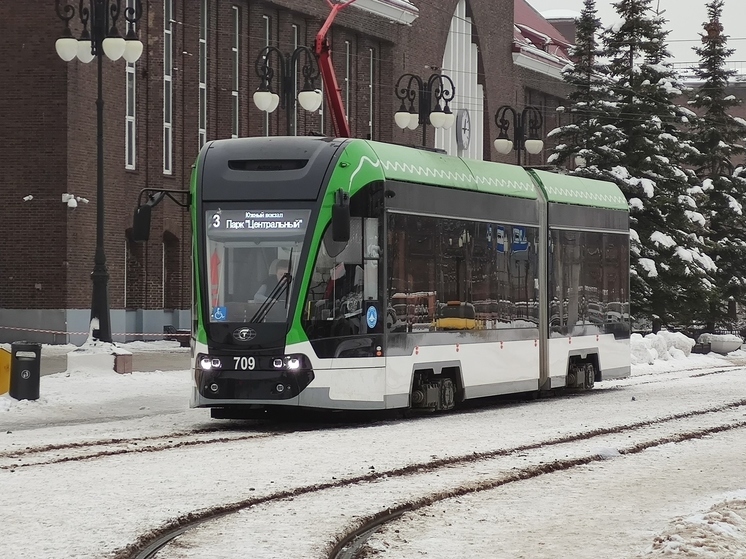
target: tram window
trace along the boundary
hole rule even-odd
[[[536,250],[538,228],[391,213],[389,217],[388,286],[391,307],[395,316],[391,330],[397,332],[416,332],[455,329],[483,329],[535,327],[538,322],[537,288],[538,254]],[[474,316],[465,321],[443,320],[458,304],[462,312]]]
[[[305,317],[308,321],[324,323],[331,322],[336,327],[331,329],[328,335],[351,335],[360,332],[361,326],[360,321],[364,284],[363,251],[363,218],[351,218],[350,239],[341,251],[337,251],[340,243],[335,243],[331,240],[332,232],[331,227],[327,228],[313,271],[307,299]],[[327,248],[331,246],[334,251],[331,255]]]
[[[250,171],[275,171],[296,170],[304,168],[307,164],[309,160],[229,160],[228,165],[231,170]]]
[[[379,267],[378,262],[381,255],[381,248],[379,244],[379,220],[375,218],[366,218],[364,221],[365,236],[364,241],[364,291],[363,296],[365,301],[375,300],[379,299],[378,281],[379,271]]]
[[[620,235],[596,232],[553,231],[551,236],[549,293],[552,300],[550,307],[550,329],[555,334],[567,336],[591,331],[628,335],[629,311],[628,287],[622,284],[623,271],[629,266],[628,254]]]
[[[372,183],[352,196],[350,203],[350,240],[345,243],[333,242],[331,224],[324,232],[317,256],[310,258],[313,268],[302,316],[303,326],[318,355],[322,357],[369,357],[379,355],[383,341],[381,336],[386,314],[382,308],[381,281],[379,277],[381,267],[379,263],[383,252],[380,246],[381,219],[383,192],[381,183]]]
[[[325,251],[327,256],[334,258],[341,254],[345,249],[348,245],[349,241],[345,242],[334,241],[331,233],[331,229],[328,229],[322,240]]]
[[[285,322],[290,305],[274,303],[262,318],[257,318],[257,313],[264,303],[267,293],[271,293],[279,284],[277,301],[287,300],[287,288],[284,292],[275,268],[280,261],[284,261],[293,268],[288,271],[294,277],[297,273],[310,211],[306,210],[288,210],[244,209],[238,210],[207,210],[205,214],[207,227],[206,236],[206,283],[208,291],[207,302],[211,322],[250,322],[256,319],[268,322]],[[259,289],[266,283],[266,290]]]

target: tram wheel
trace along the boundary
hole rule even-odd
[[[440,410],[449,410],[455,408],[455,386],[451,378],[444,378],[440,384]]]

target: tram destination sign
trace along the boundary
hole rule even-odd
[[[250,232],[254,233],[269,232],[278,233],[282,232],[303,233],[307,228],[310,211],[306,210],[274,210],[210,210],[206,212],[206,216],[208,233]]]

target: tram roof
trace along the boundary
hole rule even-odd
[[[523,168],[512,165],[459,158],[434,151],[378,142],[366,141],[380,161],[381,168],[386,179],[435,185],[533,199],[537,198],[536,186],[530,177]]]
[[[297,137],[246,138],[211,141],[203,150],[205,170],[210,176],[210,189],[203,194],[205,199],[217,200],[232,199],[250,183],[253,197],[312,200],[317,198],[328,165],[341,147],[340,162],[348,164],[336,168],[334,174],[336,180],[348,183],[348,192],[375,180],[387,180],[425,184],[534,200],[538,198],[537,188],[541,188],[549,202],[628,211],[628,205],[623,193],[614,183],[524,168],[520,166],[451,156],[442,152],[368,140],[303,136]],[[237,164],[248,164],[245,170],[274,171],[270,173],[244,173]]]
[[[611,182],[581,177],[565,175],[533,169],[529,171],[538,181],[545,191],[549,202],[597,207],[628,211],[628,203],[624,195],[617,185]]]
[[[381,169],[385,179],[436,185],[531,199],[537,199],[537,187],[542,188],[549,202],[623,210],[628,210],[627,200],[615,183],[524,168],[519,166],[493,162],[460,158],[439,152],[380,142],[366,141],[379,160]]]

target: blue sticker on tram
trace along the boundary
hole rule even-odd
[[[370,306],[366,313],[366,321],[368,328],[373,329],[377,325],[378,319],[378,315],[377,310],[375,306]]]
[[[527,251],[529,247],[529,243],[526,232],[526,228],[522,227],[513,227],[513,238],[512,242],[513,252]]]
[[[225,306],[217,306],[213,308],[212,317],[213,321],[225,321],[227,318],[227,310]]]

